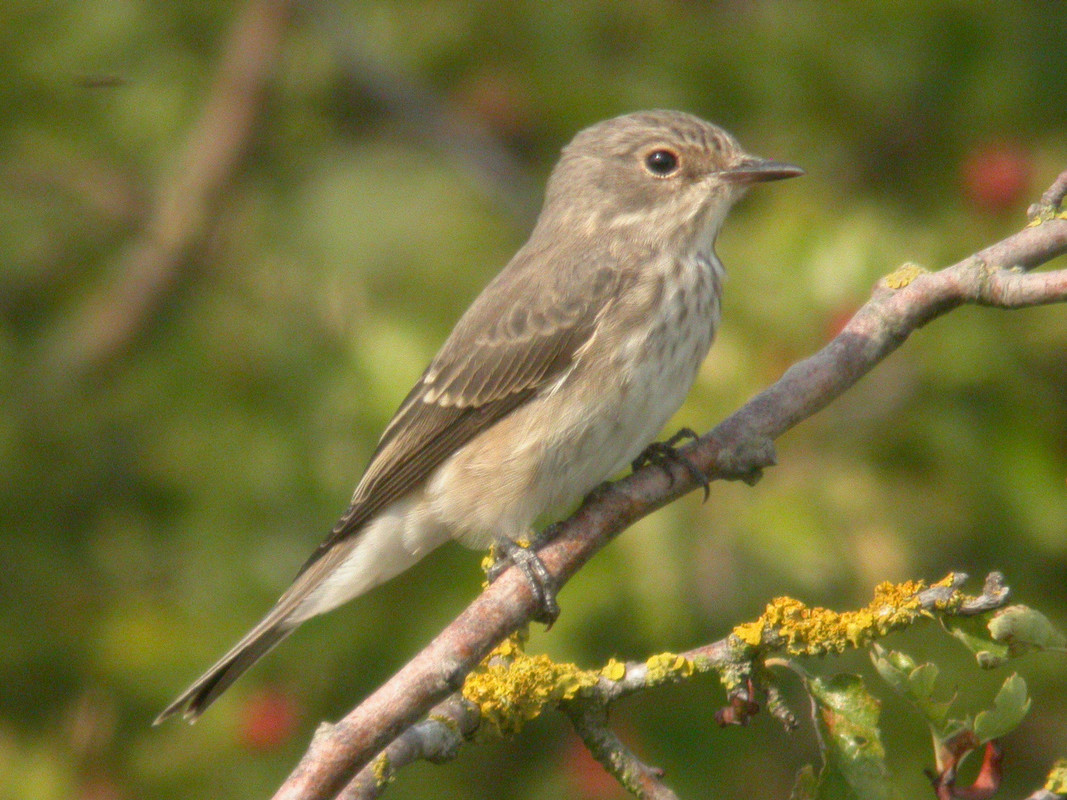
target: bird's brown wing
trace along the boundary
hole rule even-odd
[[[585,267],[568,275],[547,275],[526,266],[521,255],[491,283],[475,301],[389,423],[356,490],[349,509],[301,569],[301,575],[335,545],[358,532],[369,519],[425,481],[433,469],[477,435],[521,405],[571,367],[579,350],[592,336],[601,313],[617,294],[627,274],[617,269]]]
[[[189,719],[195,719],[252,664],[288,635],[302,619],[293,615],[347,555],[342,542],[357,534],[371,517],[422,483],[435,467],[479,433],[521,405],[571,368],[581,347],[594,335],[601,313],[626,286],[626,273],[583,263],[579,275],[546,275],[520,253],[514,262],[490,284],[465,315],[389,424],[355,493],[350,508],[269,613],[253,629],[158,716],[157,723],[180,711]]]

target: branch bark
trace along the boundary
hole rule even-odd
[[[829,404],[902,344],[911,333],[942,314],[965,303],[1012,309],[1067,300],[1067,270],[1031,275],[1025,271],[1067,252],[1067,221],[1060,209],[1067,186],[1066,171],[1031,211],[1032,225],[949,267],[933,273],[906,266],[877,283],[871,298],[824,349],[790,368],[780,379],[696,442],[680,451],[711,479],[755,479],[774,459],[773,440]],[[336,796],[356,773],[393,740],[461,686],[466,675],[502,640],[530,620],[538,605],[517,569],[507,570],[421,652],[359,706],[333,726],[320,728],[306,754],[275,796],[275,800],[322,800]],[[647,467],[594,493],[573,516],[558,526],[554,538],[539,550],[540,558],[560,587],[601,548],[632,523],[697,487],[693,476],[681,465]]]

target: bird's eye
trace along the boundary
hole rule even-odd
[[[655,176],[660,177],[665,177],[669,176],[677,171],[679,163],[678,157],[673,151],[661,148],[652,151],[645,158],[644,163],[649,172]]]

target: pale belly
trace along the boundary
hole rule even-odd
[[[535,521],[544,515],[564,512],[599,484],[623,471],[657,435],[683,402],[710,345],[718,312],[718,294],[682,315],[669,297],[641,332],[624,340],[600,366],[582,364],[557,387],[517,410],[442,464],[427,484],[425,498],[431,516],[455,538],[471,547],[486,548],[495,538],[528,536]]]
[[[719,317],[718,262],[705,262],[691,272],[674,294],[668,294],[638,329],[614,343],[606,336],[599,351],[592,347],[558,383],[506,416],[442,463],[423,485],[375,516],[346,546],[348,552],[338,567],[307,599],[296,614],[302,618],[328,610],[401,572],[451,537],[471,547],[485,548],[501,536],[516,539],[529,536],[538,518],[562,512],[602,482],[620,473],[657,435],[681,405],[708,350]]]

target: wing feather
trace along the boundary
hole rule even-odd
[[[510,266],[487,287],[456,326],[446,343],[400,406],[384,432],[344,516],[301,569],[301,575],[339,542],[357,533],[369,519],[422,483],[439,464],[492,424],[516,409],[570,368],[578,351],[592,337],[600,316],[627,276],[624,271],[607,267],[577,270],[568,276],[545,276],[520,252]],[[559,285],[563,277],[569,284],[564,291]]]

